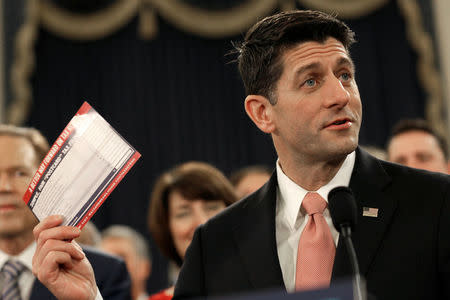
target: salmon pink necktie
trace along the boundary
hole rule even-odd
[[[336,248],[328,224],[323,216],[323,212],[327,206],[326,201],[317,193],[309,191],[303,200],[302,206],[310,217],[300,237],[298,248],[295,281],[295,290],[304,290],[328,287],[330,283]]]

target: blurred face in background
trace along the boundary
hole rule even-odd
[[[133,299],[137,299],[140,293],[145,292],[145,283],[150,274],[151,268],[151,264],[149,260],[139,256],[133,242],[126,238],[116,237],[107,237],[102,240],[100,244],[100,248],[104,251],[111,254],[121,257],[125,262],[132,281],[132,291]]]
[[[36,154],[32,145],[26,138],[6,135],[0,135],[0,239],[17,238],[23,238],[30,242],[33,240],[32,231],[37,222],[37,220],[22,198],[38,166]]]
[[[250,173],[243,178],[242,178],[240,182],[236,185],[236,193],[238,197],[238,198],[242,198],[256,191],[257,190],[269,180],[270,176],[270,174],[262,173]]]
[[[188,247],[192,240],[195,229],[222,210],[226,207],[224,201],[220,200],[187,199],[179,192],[175,190],[169,193],[168,202],[169,227],[175,247],[180,257],[184,259],[185,254]]]
[[[448,174],[448,165],[443,152],[436,138],[432,135],[424,131],[416,130],[409,131],[399,134],[392,138],[388,146],[388,157],[389,161],[415,168],[444,173]]]

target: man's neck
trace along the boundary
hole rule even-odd
[[[1,250],[7,254],[10,255],[14,256],[18,255],[28,247],[33,241],[33,236],[32,232],[22,235],[14,237],[3,237],[5,236],[0,237],[0,250]]]
[[[145,282],[133,282],[131,293],[132,295],[132,299],[138,299],[139,297],[139,296],[147,294],[146,293],[146,289]],[[148,299],[148,296],[147,297]]]
[[[284,174],[297,184],[306,190],[311,191],[315,191],[317,190],[331,181],[337,173],[345,160],[346,156],[333,160],[322,162],[306,163],[305,161],[297,162],[286,160],[279,158],[279,162]]]

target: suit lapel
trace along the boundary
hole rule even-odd
[[[244,267],[248,273],[251,284],[257,289],[265,289],[273,287],[284,287],[283,279],[280,264],[278,258],[275,233],[276,185],[277,187],[276,173],[274,172],[268,183],[261,189],[248,199],[246,205],[241,212],[242,214],[240,220],[244,220],[234,228],[234,237]]]
[[[30,300],[51,300],[56,299],[48,290],[45,286],[43,286],[41,282],[39,282],[37,278],[36,278],[33,284],[32,291],[31,290]]]
[[[354,232],[352,238],[358,259],[361,274],[366,275],[374,258],[394,214],[397,204],[397,199],[388,198],[384,192],[385,187],[390,183],[391,179],[382,166],[379,161],[358,148],[356,151],[356,160],[350,183],[350,187],[354,194],[356,200],[358,212],[357,224]],[[349,259],[343,241],[340,240],[337,248],[335,261],[332,278],[334,279],[345,276],[351,276],[352,272]],[[363,207],[373,208],[378,209],[378,217],[363,216]]]
[[[251,284],[256,288],[284,287],[283,279],[277,251],[275,229],[276,192],[277,182],[275,172],[267,184],[247,201],[247,204],[241,212],[242,223],[234,227],[234,237],[243,264],[249,276]],[[387,197],[384,190],[392,180],[381,165],[379,161],[358,148],[356,152],[356,160],[350,183],[350,187],[355,195],[358,213],[357,225],[352,237],[358,259],[361,274],[366,275],[375,256],[385,233],[388,228],[397,207],[397,199]],[[333,281],[341,277],[351,276],[352,272],[350,263],[344,243],[340,240],[337,248],[332,277]],[[378,209],[378,217],[363,216],[363,207],[374,208]]]

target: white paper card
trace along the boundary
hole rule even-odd
[[[89,104],[85,102],[57,139],[40,165],[32,180],[24,197],[25,201],[39,220],[54,214],[65,216],[63,225],[77,226],[81,229],[92,216],[117,185],[140,157],[139,153],[118,134]]]

